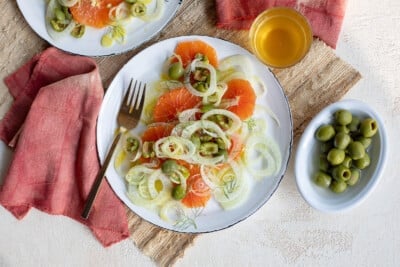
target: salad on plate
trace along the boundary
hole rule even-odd
[[[127,32],[126,27],[135,21],[140,20],[144,22],[150,22],[159,20],[163,15],[165,8],[164,0],[47,0],[45,18],[46,29],[51,38],[58,40],[65,36],[71,36],[78,39],[85,35],[87,26],[94,29],[104,29],[100,43],[103,47],[107,47],[111,46],[115,43],[123,44],[126,42]]]
[[[263,118],[256,114],[267,113],[278,126],[280,122],[267,105],[256,104],[256,99],[267,93],[267,89],[263,81],[254,72],[252,62],[246,55],[238,54],[219,59],[215,49],[204,40],[181,40],[164,63],[159,79],[146,94],[145,107],[142,113],[142,122],[146,127],[125,132],[114,158],[114,166],[117,172],[126,185],[126,195],[133,204],[144,208],[156,214],[175,229],[182,230],[196,227],[196,220],[209,205],[222,210],[234,210],[247,201],[257,183],[278,173],[282,166],[282,153],[280,147],[272,136],[265,135],[269,126]]]

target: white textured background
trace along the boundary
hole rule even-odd
[[[359,99],[371,105],[384,119],[390,140],[389,163],[378,186],[362,204],[349,212],[332,215],[324,214],[310,208],[303,200],[297,190],[293,173],[293,156],[287,175],[276,192],[267,204],[250,218],[226,230],[202,236],[196,240],[194,246],[188,249],[183,259],[179,260],[175,266],[400,266],[400,177],[398,176],[400,159],[400,74],[400,0],[349,0],[348,6],[336,53],[343,59],[359,70],[364,78],[344,97]],[[25,219],[18,221],[0,205],[0,266],[154,266],[153,262],[139,252],[129,239],[107,249],[103,248],[85,227],[65,217],[50,216],[32,209]]]

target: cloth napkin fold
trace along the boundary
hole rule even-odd
[[[249,29],[256,16],[266,9],[274,7],[283,6],[295,8],[307,17],[311,25],[314,36],[318,37],[333,48],[336,48],[337,41],[339,36],[344,16],[347,3],[347,0],[216,0],[217,14],[217,27],[221,28],[241,30],[244,29]]]
[[[32,206],[53,215],[65,215],[88,226],[100,242],[105,246],[109,246],[128,237],[129,233],[125,207],[115,195],[107,182],[103,182],[88,220],[83,220],[80,216],[86,199],[99,168],[99,163],[97,155],[95,131],[96,121],[103,96],[103,89],[96,62],[89,58],[67,54],[55,48],[48,48],[4,80],[15,100],[9,111],[0,123],[0,139],[11,146],[15,147],[14,155],[0,191],[0,203],[16,217],[22,219]]]

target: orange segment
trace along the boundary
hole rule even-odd
[[[157,140],[170,135],[172,130],[175,126],[174,124],[163,123],[161,124],[150,125],[143,133],[142,136],[142,141],[144,142],[149,141],[147,142],[157,141]]]
[[[237,105],[234,105],[226,109],[232,112],[239,116],[243,120],[244,120],[252,116],[254,112],[255,107],[256,97],[255,93],[251,85],[247,80],[237,79],[233,79],[227,83],[228,88],[224,95],[223,94],[223,99],[237,99],[238,103]]]
[[[189,92],[186,88],[182,87],[183,88],[174,89],[162,95],[158,100],[155,106],[153,113],[153,118],[155,122],[168,122],[176,120],[180,112],[194,107],[201,101],[200,97],[195,96]]]
[[[200,40],[194,40],[192,41],[185,41],[178,43],[175,49],[175,53],[181,57],[184,68],[185,67],[193,60],[198,53],[205,55],[208,59],[211,65],[212,65],[217,68],[218,64],[218,59],[216,50],[211,46],[204,42]]]
[[[197,169],[198,173],[194,173],[192,168],[191,172],[191,176],[188,178],[187,183],[187,191],[186,195],[181,201],[184,205],[190,208],[200,207],[204,207],[210,199],[211,197],[211,191],[210,189],[203,180],[198,170]]]
[[[71,7],[70,6],[70,11],[74,20],[78,23],[97,28],[102,28],[110,24],[109,10],[113,7],[124,1],[122,0],[79,0],[78,3]]]

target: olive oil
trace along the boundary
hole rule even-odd
[[[259,59],[269,66],[279,68],[287,67],[295,64],[303,58],[310,48],[312,41],[312,34],[310,26],[306,18],[296,11],[290,8],[279,7],[266,10],[257,17],[250,30],[250,36],[251,44],[255,54],[259,57]]]

